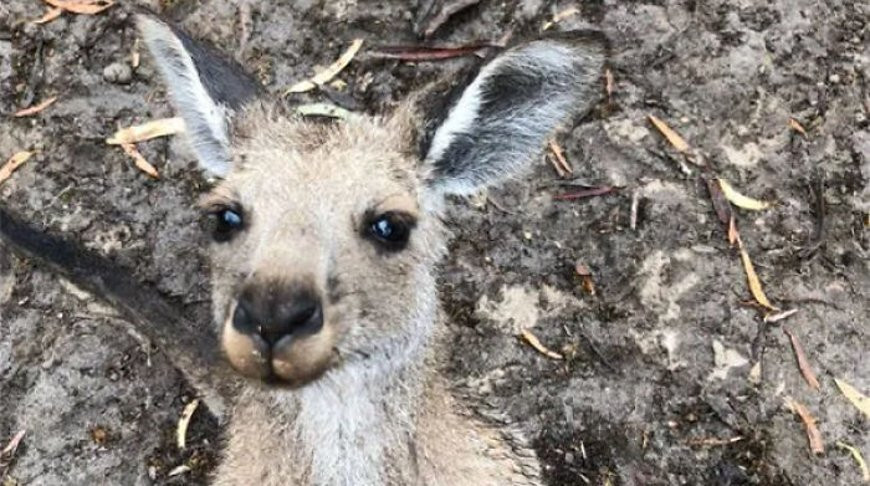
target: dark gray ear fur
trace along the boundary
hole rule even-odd
[[[472,81],[452,103],[446,115],[428,139],[423,141],[426,181],[431,190],[439,194],[468,194],[512,176],[527,166],[559,125],[588,110],[596,100],[606,53],[606,41],[600,33],[585,31],[563,34],[518,45],[499,54],[480,69]]]
[[[231,114],[263,93],[261,86],[235,62],[219,54],[212,48],[195,40],[170,23],[151,13],[141,12],[136,15],[136,24],[141,36],[152,55],[166,83],[175,108],[185,121],[189,139],[202,167],[216,176],[224,176],[230,170],[228,123]]]

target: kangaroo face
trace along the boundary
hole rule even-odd
[[[364,118],[327,128],[308,125],[256,108],[241,114],[242,120],[234,135],[239,142],[231,148],[232,172],[200,202],[213,237],[212,256],[215,318],[221,330],[223,348],[231,364],[243,375],[301,385],[346,360],[361,360],[390,348],[408,345],[408,316],[414,315],[415,292],[425,286],[419,271],[431,267],[437,255],[437,219],[421,210],[419,181],[404,133],[409,123],[405,116],[386,120]]]
[[[200,203],[212,235],[213,299],[215,319],[227,360],[244,376],[298,387],[339,366],[376,357],[391,359],[420,347],[431,333],[436,296],[431,269],[443,253],[444,235],[437,212],[447,194],[468,194],[519,172],[540,150],[558,124],[589,107],[593,85],[597,82],[605,54],[599,39],[586,35],[536,41],[509,49],[486,64],[435,128],[421,155],[414,134],[420,110],[410,101],[389,117],[357,116],[329,127],[305,122],[274,104],[240,68],[156,17],[140,14],[137,24],[169,87],[174,104],[184,118],[193,147],[203,168],[223,179]]]

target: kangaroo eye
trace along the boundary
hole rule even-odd
[[[377,243],[386,249],[393,251],[397,251],[402,249],[406,246],[410,236],[411,231],[416,222],[413,216],[400,212],[387,212],[370,218],[369,217],[366,231],[369,236]]]
[[[244,227],[244,219],[240,208],[218,208],[208,214],[208,225],[213,239],[218,242],[225,242],[232,238],[232,236]]]

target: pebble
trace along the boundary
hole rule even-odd
[[[121,62],[115,62],[105,67],[102,74],[104,79],[108,82],[118,84],[126,84],[130,82],[132,78],[132,69],[128,64]]]

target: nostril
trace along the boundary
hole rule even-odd
[[[275,309],[270,324],[264,324],[260,331],[262,335],[268,342],[273,343],[282,338],[289,335],[311,334],[320,330],[322,326],[322,310],[319,300],[309,297],[298,297],[294,300],[284,302]]]
[[[247,309],[248,305],[244,299],[240,299],[237,303],[232,319],[232,326],[238,331],[245,334],[250,334],[256,331],[256,325],[252,317],[250,310]]]

